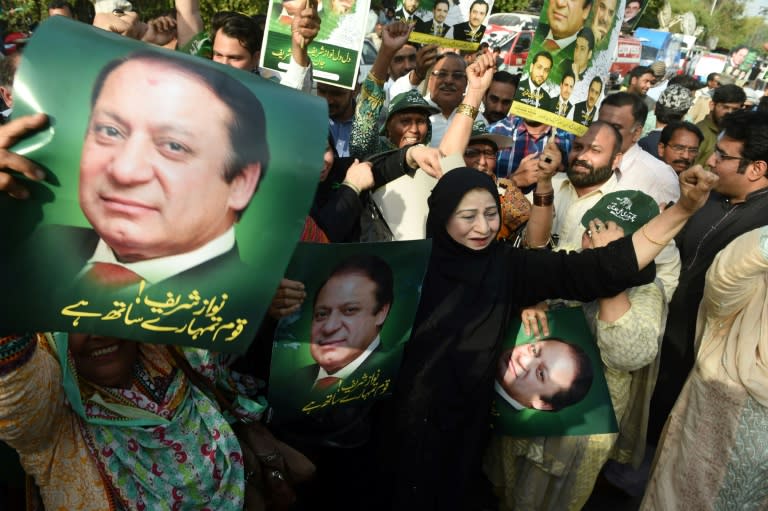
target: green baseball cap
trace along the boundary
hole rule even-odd
[[[652,197],[640,191],[632,190],[623,190],[609,193],[605,195],[591,208],[585,213],[581,220],[582,225],[588,229],[590,221],[598,219],[604,222],[612,221],[622,227],[626,235],[632,234],[640,227],[659,214],[659,207]]]
[[[471,134],[469,138],[469,143],[481,141],[487,141],[492,143],[496,146],[497,150],[503,148],[510,147],[513,143],[513,138],[507,136],[495,134],[491,134],[488,130],[487,124],[481,120],[477,120],[473,123]]]

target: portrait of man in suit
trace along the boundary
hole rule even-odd
[[[419,6],[419,0],[402,0],[402,4],[400,8],[395,11],[395,19],[402,21],[413,23],[418,23],[422,21],[421,18],[416,15],[416,11],[418,10]]]
[[[234,226],[252,198],[270,162],[264,111],[259,100],[247,87],[223,72],[151,51],[143,51],[109,62],[96,78],[91,97],[91,110],[81,154],[78,193],[79,206],[92,228],[54,225],[45,230],[46,241],[64,252],[61,264],[77,282],[114,291],[143,282],[149,286],[184,276],[199,278],[210,277],[221,283],[222,274],[244,269],[236,245]]]
[[[592,384],[594,372],[590,359],[581,347],[558,338],[552,337],[530,343],[516,346],[503,352],[499,358],[495,383],[495,390],[515,411],[527,408],[545,411],[557,411],[581,401],[587,394]]]
[[[489,4],[484,0],[474,0],[470,7],[468,21],[456,24],[447,32],[446,37],[461,41],[478,42],[482,40],[486,26],[482,24],[486,17],[489,11]]]
[[[572,119],[575,122],[588,126],[594,118],[597,107],[597,103],[601,95],[603,86],[602,79],[596,76],[590,82],[587,99],[574,105]]]
[[[567,49],[567,57],[572,58],[573,49],[578,31],[582,28],[590,12],[593,0],[549,0],[546,11],[547,19],[543,27],[539,27],[539,31],[546,31],[546,36],[543,42],[543,49],[555,55]]]
[[[519,101],[537,107],[546,107],[551,101],[549,94],[543,87],[548,77],[553,65],[553,59],[551,54],[546,51],[541,51],[534,56],[530,66],[528,78],[521,80],[518,88],[520,97]]]
[[[573,72],[567,69],[563,74],[560,85],[560,90],[558,95],[552,99],[546,109],[562,117],[566,117],[570,114],[573,104],[569,102],[575,83],[575,78]]]
[[[372,255],[357,255],[346,259],[333,269],[327,280],[319,287],[314,298],[311,330],[310,353],[316,364],[309,367],[312,372],[312,390],[324,391],[341,382],[375,367],[376,354],[381,352],[380,332],[389,313],[394,299],[394,281],[392,269],[383,259]]]
[[[445,23],[446,18],[449,10],[449,0],[436,0],[433,9],[433,19],[430,21],[420,21],[416,23],[415,31],[440,37],[444,37],[451,27]]]

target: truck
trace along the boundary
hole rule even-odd
[[[665,63],[668,70],[674,70],[678,68],[680,56],[680,46],[681,40],[669,32],[655,29],[641,28],[637,28],[634,33],[634,37],[642,43],[640,65],[647,66],[657,61],[661,61]]]
[[[613,85],[621,83],[626,75],[635,67],[640,64],[642,45],[640,40],[633,37],[625,36],[619,36],[615,57],[609,71],[610,81]]]

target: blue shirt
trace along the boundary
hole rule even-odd
[[[489,126],[489,132],[508,136],[513,139],[511,147],[500,149],[497,156],[496,172],[498,177],[506,178],[517,170],[522,159],[529,154],[542,151],[552,132],[551,126],[537,138],[530,134],[522,118],[510,115]],[[559,128],[555,130],[556,143],[562,155],[562,162],[566,162],[575,136]],[[522,191],[526,193],[536,186],[532,186]]]

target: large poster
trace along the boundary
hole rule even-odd
[[[493,0],[402,0],[398,3],[394,18],[412,23],[415,27],[408,40],[422,44],[436,44],[445,47],[468,51],[477,50],[482,39],[493,7]]]
[[[594,120],[601,101],[605,94],[606,82],[620,31],[620,14],[624,8],[624,0],[603,0],[590,3],[545,0],[540,19],[511,110],[513,114],[560,128],[578,135],[585,133],[590,123]]]
[[[313,75],[316,81],[349,89],[356,87],[358,71],[370,4],[370,0],[326,0],[318,2],[318,12],[321,24],[318,34],[307,50],[313,66]],[[291,57],[291,25],[294,15],[306,5],[304,0],[274,0],[269,3],[267,15],[268,23],[266,27],[262,49],[260,67],[282,72],[286,70]]]
[[[497,433],[517,437],[578,435],[616,433],[618,429],[598,350],[580,307],[559,309],[547,312],[550,336],[543,339],[526,335],[521,324],[506,340],[497,367],[494,402],[492,412],[494,429]]]
[[[90,332],[152,342],[182,344],[228,352],[244,351],[254,336],[302,230],[321,169],[327,129],[324,101],[261,79],[249,73],[199,58],[154,47],[57,16],[40,25],[24,52],[14,89],[14,117],[42,111],[50,116],[48,128],[20,142],[14,149],[41,165],[49,174],[45,182],[28,184],[33,195],[24,202],[0,195],[0,213],[6,220],[2,226],[0,324],[11,331],[33,329]],[[299,125],[304,129],[301,152],[286,135]]]
[[[409,338],[420,296],[421,286],[426,270],[431,244],[430,240],[398,242],[332,245],[299,244],[285,277],[304,282],[307,296],[300,310],[282,320],[278,326],[273,347],[270,375],[269,400],[274,412],[273,421],[280,425],[280,430],[329,442],[337,435],[340,439],[366,419],[367,411],[375,400],[391,394],[393,381],[400,364],[405,343]]]

